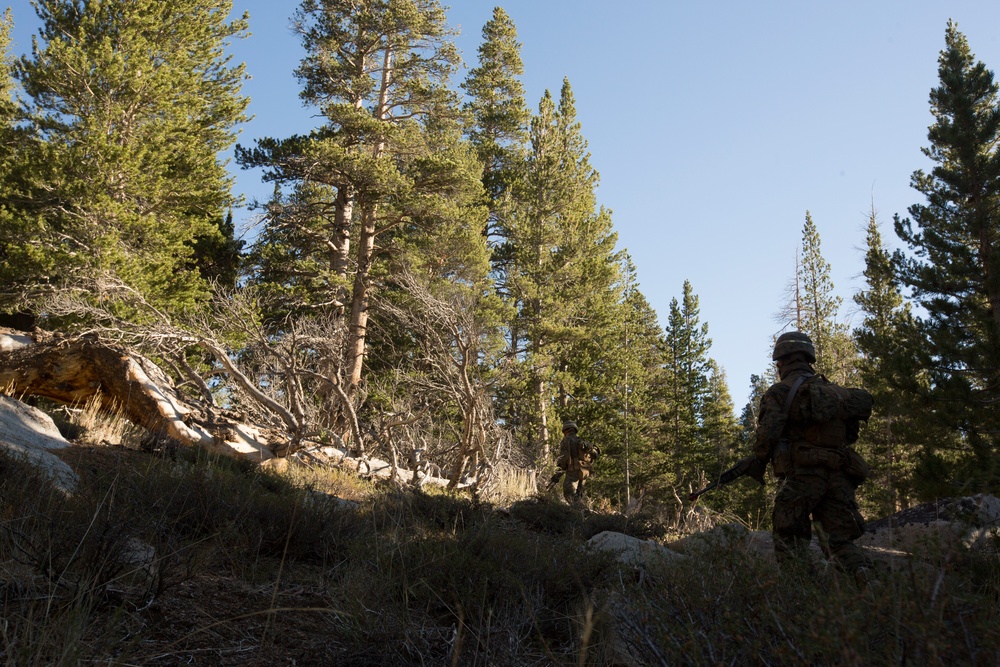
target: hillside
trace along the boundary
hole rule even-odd
[[[684,539],[654,507],[632,515],[572,508],[543,495],[502,507],[459,494],[426,493],[340,471],[293,464],[282,474],[189,449],[150,450],[77,444],[59,454],[80,476],[73,496],[55,490],[44,473],[6,456],[2,465],[3,658],[4,664],[289,665],[814,664],[995,664],[1000,654],[997,596],[1000,592],[995,535],[990,553],[953,543],[926,541],[916,557],[900,554],[881,569],[876,588],[862,589],[820,563],[818,574],[781,576],[771,560],[749,545],[746,530],[735,526]],[[589,539],[608,530],[644,540],[648,556],[638,562],[620,562],[612,552],[586,547]]]

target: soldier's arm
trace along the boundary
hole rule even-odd
[[[569,438],[565,437],[561,440],[560,447],[560,452],[556,462],[557,467],[563,470],[567,469],[570,459],[570,443]]]
[[[789,390],[785,387],[780,385],[771,389],[762,397],[759,415],[754,448],[754,456],[763,461],[768,461],[783,432],[786,419],[782,405],[784,394]],[[780,388],[786,389],[783,393]]]

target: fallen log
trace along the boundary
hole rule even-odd
[[[209,416],[181,396],[168,376],[150,360],[125,348],[105,342],[92,335],[60,335],[36,330],[29,334],[9,329],[0,329],[0,391],[13,397],[34,396],[72,405],[81,405],[95,398],[104,411],[118,414],[153,433],[167,437],[183,446],[201,446],[212,452],[259,461],[275,458],[276,445],[269,445],[262,429],[246,424],[223,414]]]

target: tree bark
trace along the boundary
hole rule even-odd
[[[0,389],[13,397],[36,396],[71,405],[79,405],[98,397],[102,409],[110,413],[119,413],[131,422],[157,434],[162,434],[184,446],[198,445],[218,453],[261,461],[275,458],[275,452],[263,440],[258,429],[221,414],[208,417],[176,392],[169,377],[148,359],[118,346],[103,342],[95,336],[64,336],[38,331],[26,336],[8,329],[0,329]]]

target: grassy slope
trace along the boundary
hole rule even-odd
[[[583,513],[542,497],[500,509],[459,496],[418,494],[388,485],[376,486],[347,475],[300,470],[281,476],[188,452],[154,455],[123,448],[74,447],[67,455],[82,478],[78,494],[66,499],[19,461],[0,460],[3,519],[0,534],[0,657],[6,665],[120,664],[125,665],[498,665],[619,664],[626,654],[645,664],[1000,664],[1000,567],[994,558],[941,549],[896,572],[883,572],[878,590],[862,590],[833,571],[780,577],[773,567],[740,551],[718,549],[667,567],[636,570],[580,548],[588,537],[608,528],[663,542],[670,538],[656,514],[627,518],[609,513]]]

